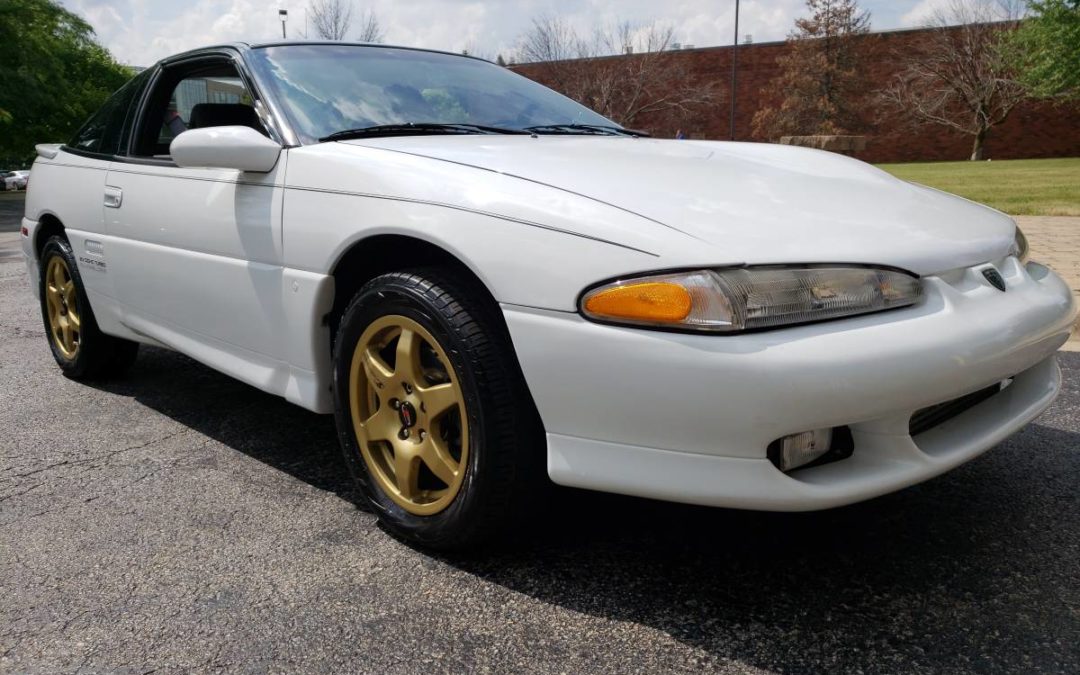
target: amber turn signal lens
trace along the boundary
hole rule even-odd
[[[661,282],[643,282],[611,287],[597,291],[585,298],[584,309],[591,315],[599,318],[622,319],[662,323],[677,323],[683,321],[690,314],[692,307],[692,299],[690,293],[680,285]]]

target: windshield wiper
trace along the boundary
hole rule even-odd
[[[320,142],[334,141],[365,137],[425,135],[454,134],[527,134],[531,132],[516,129],[474,124],[448,123],[405,123],[380,125],[343,130],[332,133],[319,139]]]
[[[541,134],[586,134],[609,135],[640,137],[649,137],[649,133],[615,126],[572,123],[570,124],[559,124],[541,125],[526,127],[525,131]]]

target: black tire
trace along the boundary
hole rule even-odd
[[[39,292],[41,313],[48,343],[54,358],[66,377],[74,379],[110,378],[122,375],[134,364],[138,353],[139,343],[107,335],[100,331],[88,300],[81,276],[69,243],[63,236],[51,236],[43,248],[39,267]],[[55,257],[60,257],[65,264],[74,286],[76,311],[81,320],[78,339],[78,347],[72,356],[66,355],[54,339],[47,298],[47,273],[50,261]]]
[[[537,488],[544,483],[544,432],[498,311],[475,284],[438,269],[419,269],[385,274],[364,285],[347,306],[339,323],[334,346],[334,384],[335,418],[346,461],[359,490],[388,531],[409,543],[436,550],[470,549],[492,538],[510,523],[518,521],[531,504]],[[423,326],[440,344],[457,375],[468,416],[468,456],[460,489],[447,507],[433,515],[414,515],[390,498],[371,474],[362,455],[350,412],[350,366],[356,346],[369,325],[384,316],[404,316]]]

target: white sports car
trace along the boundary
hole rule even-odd
[[[1045,410],[1061,387],[1055,352],[1066,341],[1077,313],[1070,291],[1055,273],[1028,259],[1025,239],[1007,215],[894,177],[837,154],[765,144],[655,140],[629,130],[507,69],[470,57],[395,47],[285,42],[204,48],[163,60],[120,89],[67,145],[40,145],[22,228],[25,255],[55,360],[70,378],[116,375],[134,362],[139,343],[165,346],[310,410],[335,415],[344,453],[358,486],[389,530],[431,548],[469,546],[492,534],[533,499],[545,476],[559,484],[704,505],[769,510],[818,510],[871,498],[938,475],[984,452]]]

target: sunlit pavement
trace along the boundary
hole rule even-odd
[[[761,514],[696,508],[561,490],[503,548],[470,557],[435,557],[399,544],[354,505],[331,421],[245,386],[171,352],[146,350],[128,379],[88,386],[61,377],[48,352],[37,308],[30,297],[14,233],[0,236],[0,672],[142,672],[149,671],[420,672],[1080,672],[1080,582],[1075,572],[1080,553],[1080,354],[1062,354],[1066,390],[1050,410],[1033,424],[980,459],[923,485],[864,504],[818,514]]]
[[[1029,240],[1033,259],[1050,267],[1063,277],[1073,290],[1078,302],[1080,302],[1080,217],[1024,216],[1016,218]],[[1077,330],[1066,348],[1072,351],[1080,351],[1080,330]]]

